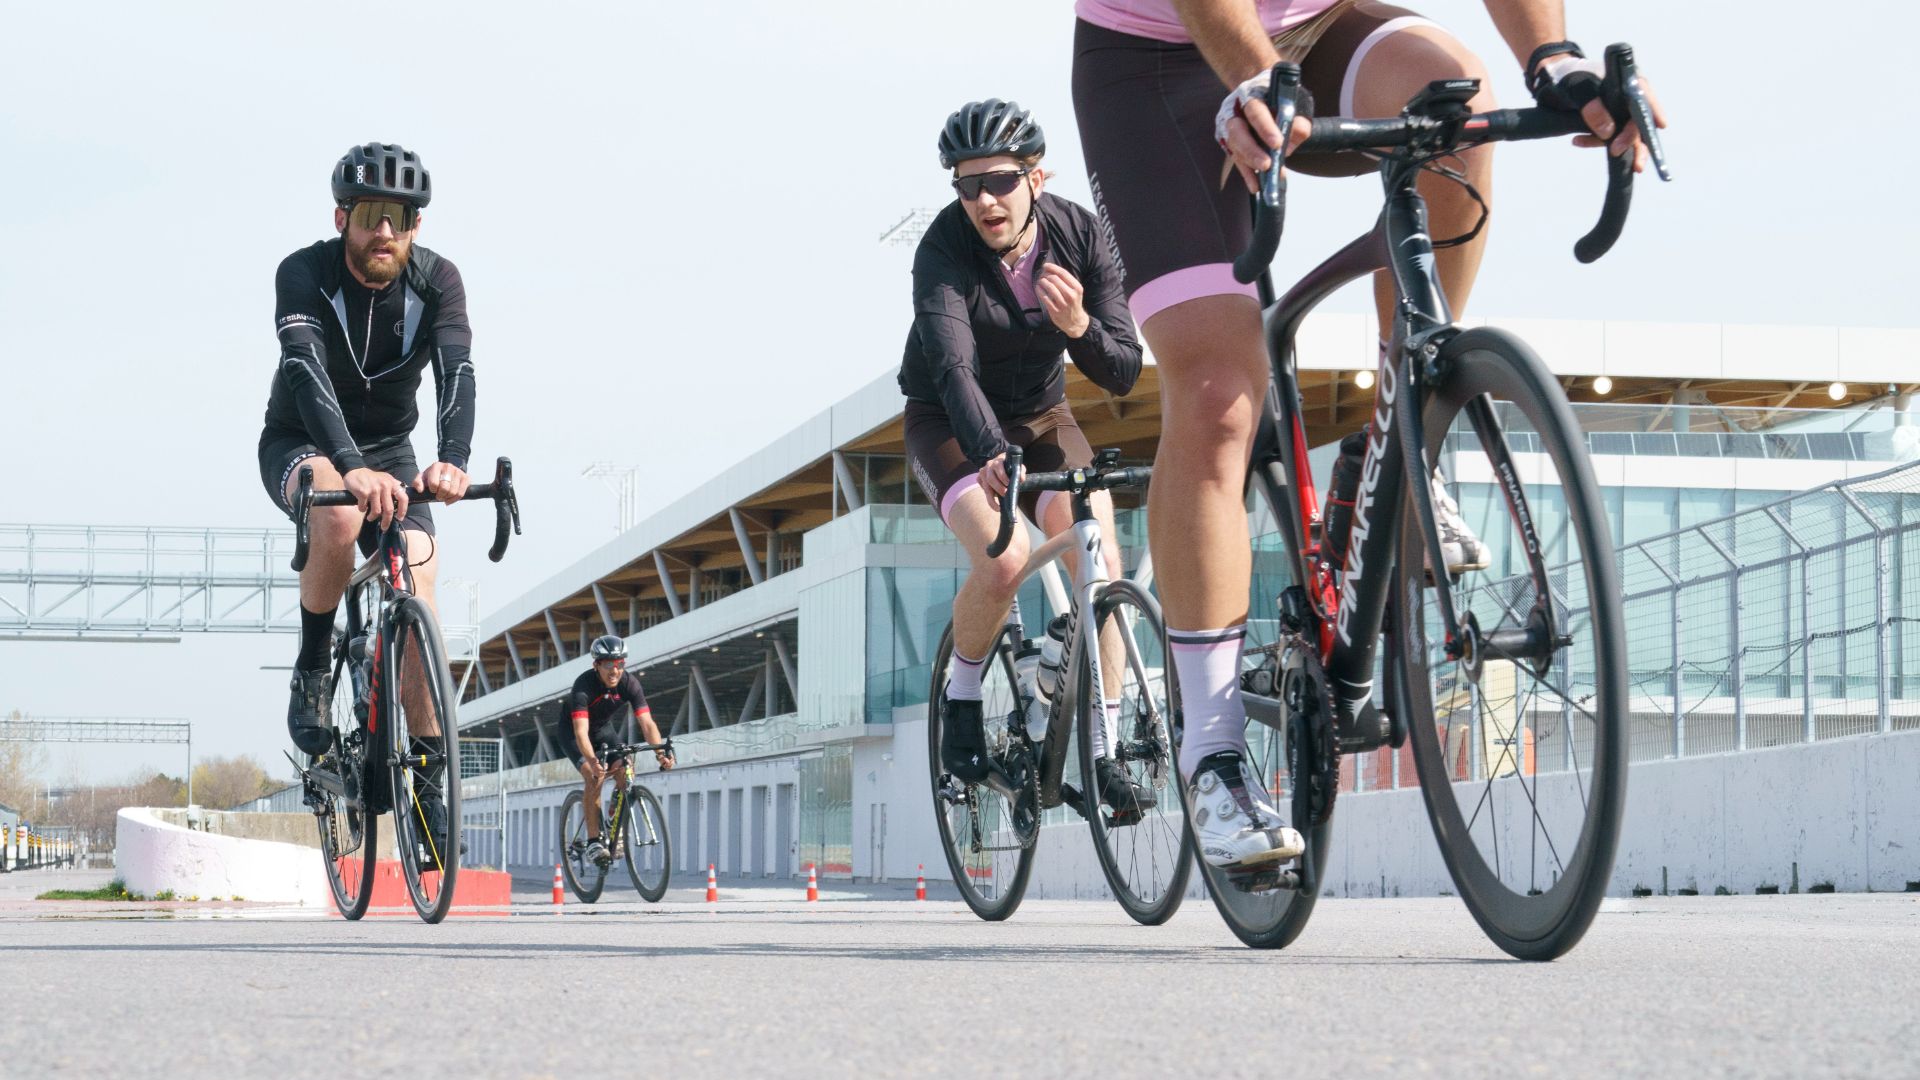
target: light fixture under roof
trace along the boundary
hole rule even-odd
[[[1845,382],[1835,381],[1827,389],[1827,394],[1831,400],[1838,402],[1846,399],[1848,395],[1848,388]]]
[[[1375,383],[1375,373],[1370,369],[1363,369],[1353,373],[1353,383],[1359,389],[1364,390],[1372,388]]]
[[[1594,379],[1592,385],[1593,391],[1600,396],[1605,396],[1611,393],[1613,382],[1609,376],[1601,375]]]

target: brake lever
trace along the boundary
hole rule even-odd
[[[1648,151],[1656,172],[1663,181],[1670,182],[1673,178],[1649,98],[1635,65],[1631,45],[1617,42],[1606,49],[1606,78],[1603,84],[1603,97],[1610,112],[1620,121],[1631,119]]]

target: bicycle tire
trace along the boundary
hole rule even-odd
[[[584,856],[588,838],[585,828],[585,811],[584,792],[576,790],[569,793],[562,805],[558,820],[558,850],[564,878],[569,889],[581,903],[597,902],[604,889],[606,870]]]
[[[1161,925],[1180,908],[1193,863],[1193,839],[1185,821],[1184,803],[1179,790],[1171,731],[1173,701],[1165,629],[1156,600],[1132,581],[1108,582],[1094,605],[1096,627],[1102,627],[1128,605],[1136,612],[1122,642],[1128,655],[1122,675],[1122,715],[1111,756],[1140,785],[1156,793],[1156,804],[1129,825],[1109,826],[1094,779],[1093,724],[1104,722],[1104,689],[1092,686],[1090,665],[1083,654],[1077,667],[1075,701],[1079,715],[1078,741],[1087,821],[1100,866],[1118,904],[1136,921],[1144,925]]]
[[[1480,328],[1459,334],[1441,352],[1442,379],[1422,402],[1426,460],[1440,462],[1447,435],[1463,411],[1474,424],[1474,445],[1455,440],[1453,476],[1486,474],[1487,497],[1469,500],[1468,517],[1484,505],[1481,539],[1501,548],[1510,577],[1491,567],[1471,588],[1455,589],[1455,603],[1490,632],[1543,618],[1542,581],[1561,641],[1546,658],[1517,660],[1483,654],[1478,666],[1446,657],[1423,568],[1424,537],[1406,506],[1395,575],[1395,597],[1405,603],[1388,661],[1394,665],[1394,694],[1408,724],[1424,802],[1451,879],[1473,917],[1496,946],[1520,959],[1551,960],[1575,946],[1590,926],[1609,881],[1625,799],[1628,746],[1625,631],[1610,530],[1579,426],[1556,379],[1529,347],[1503,330]],[[1484,449],[1492,436],[1508,446],[1498,409],[1527,422],[1541,448],[1502,472]],[[1565,537],[1573,562],[1557,566],[1548,545]],[[1565,768],[1542,775],[1541,763],[1557,757]],[[1550,711],[1540,706],[1543,690],[1558,695]],[[1524,849],[1514,834],[1522,816],[1527,834]]]
[[[627,818],[621,828],[626,865],[631,881],[642,898],[650,903],[657,903],[664,897],[670,880],[672,850],[670,833],[661,804],[650,790],[633,783],[629,789],[630,798],[625,811]],[[641,862],[649,863],[645,872],[638,867]]]
[[[345,800],[321,789],[327,812],[315,815],[320,837],[320,847],[330,889],[340,914],[350,922],[362,918],[369,906],[377,862],[378,816],[366,812],[364,807],[350,807]],[[345,753],[349,735],[359,729],[353,710],[351,691],[340,693],[341,676],[347,675],[343,657],[335,662],[328,711],[334,730],[333,748],[321,760],[331,756],[337,763]]]
[[[460,765],[455,697],[442,634],[430,608],[418,597],[406,596],[394,605],[391,659],[380,698],[389,719],[388,739],[396,841],[402,873],[415,910],[426,923],[439,923],[450,910],[456,889],[460,852]],[[409,645],[417,649],[422,686],[437,734],[412,736],[413,718],[406,715],[405,695],[401,691]],[[435,837],[427,822],[434,797],[439,798],[446,820],[446,837]]]
[[[951,876],[964,901],[981,920],[998,921],[1008,918],[1022,901],[1032,869],[1034,845],[1031,841],[1009,849],[1001,844],[1011,836],[1011,809],[1002,795],[983,784],[952,783],[952,790],[962,793],[963,802],[956,802],[946,795],[948,778],[940,762],[940,745],[948,666],[952,652],[952,628],[950,623],[942,636],[931,668],[927,729],[933,810]],[[990,748],[996,745],[996,737],[1013,738],[1006,725],[1021,722],[1009,633],[1004,627],[994,640],[982,682],[985,723]],[[992,841],[983,852],[973,850],[977,840]],[[964,839],[955,833],[956,818],[963,823]],[[981,822],[976,834],[971,823]]]

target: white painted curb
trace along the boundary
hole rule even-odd
[[[331,905],[331,896],[319,852],[315,848],[274,841],[246,839],[193,830],[162,821],[146,808],[128,808],[120,810],[117,821],[117,857],[120,876],[129,890],[151,896],[170,889],[177,898],[236,898],[252,901],[291,903],[317,907]]]

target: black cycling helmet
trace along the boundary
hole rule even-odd
[[[970,102],[949,116],[939,139],[940,162],[943,168],[952,169],[961,161],[1004,155],[1024,158],[1045,154],[1045,141],[1041,127],[1017,103],[993,99],[979,102]]]
[[[624,640],[616,635],[604,635],[595,639],[590,645],[590,653],[594,661],[625,659],[627,655],[627,648]]]
[[[391,198],[422,209],[429,203],[431,196],[430,176],[417,155],[397,145],[370,142],[350,149],[335,165],[332,175],[332,194],[337,205],[344,206],[358,198]]]

